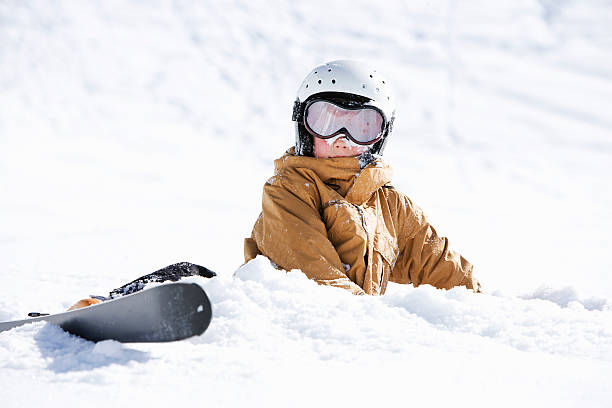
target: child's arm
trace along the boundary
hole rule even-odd
[[[299,269],[309,278],[320,284],[343,288],[354,294],[364,294],[363,290],[346,276],[339,255],[329,240],[326,228],[311,196],[290,186],[283,186],[281,182],[277,180],[267,184],[263,189],[262,212],[253,229],[251,238],[245,241],[245,258],[247,262],[259,253],[264,255],[284,270]]]
[[[428,222],[421,209],[410,201],[407,197],[400,193],[400,217],[401,233],[399,239],[400,255],[392,273],[391,280],[400,283],[412,283],[415,287],[425,283],[440,288],[449,289],[456,286],[463,286],[480,293],[480,284],[472,275],[474,266],[458,253],[450,249],[448,239],[438,235],[436,231]]]

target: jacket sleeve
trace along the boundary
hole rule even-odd
[[[262,212],[253,229],[252,235],[245,243],[245,259],[250,261],[258,252],[264,255],[281,268],[286,270],[299,269],[317,283],[346,289],[355,294],[364,294],[363,290],[348,278],[344,271],[339,255],[329,240],[325,225],[321,218],[315,198],[302,189],[294,188],[290,185],[284,185],[281,178],[277,177],[264,185],[262,204]]]
[[[400,228],[400,233],[398,241],[400,253],[391,277],[392,281],[400,283],[411,283],[416,287],[422,284],[429,284],[437,288],[448,289],[457,286],[462,286],[480,293],[480,284],[473,276],[473,266],[462,256],[450,248],[449,241],[446,237],[439,236],[434,227],[430,225],[420,208],[412,203],[410,199],[400,193],[399,212],[400,218],[398,224]]]

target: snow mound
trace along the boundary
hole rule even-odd
[[[427,285],[415,288],[409,285],[390,284],[387,294],[382,297],[356,297],[336,288],[318,286],[299,271],[284,272],[274,269],[266,258],[260,256],[237,270],[233,278],[205,280],[203,284],[214,306],[214,319],[208,333],[202,338],[209,342],[256,342],[260,348],[282,349],[295,341],[300,341],[301,351],[322,359],[334,357],[350,361],[356,352],[377,354],[382,352],[393,353],[415,345],[459,351],[477,352],[482,349],[508,346],[518,350],[608,360],[612,360],[612,310],[587,308],[575,300],[570,308],[537,298],[527,299],[473,293],[463,288],[457,288],[447,291],[439,290]],[[353,346],[348,349],[344,347],[347,343]]]
[[[546,285],[542,285],[534,291],[532,293],[521,296],[524,299],[538,299],[547,300],[556,304],[562,307],[583,308],[590,310],[611,310],[611,304],[607,299],[600,297],[591,297],[582,299],[580,298],[576,289],[572,287],[555,288]]]

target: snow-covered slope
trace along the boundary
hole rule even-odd
[[[31,325],[0,334],[0,395],[4,406],[25,406],[45,402],[46,407],[94,401],[131,405],[135,391],[143,401],[182,403],[193,399],[227,406],[352,403],[445,403],[476,406],[504,405],[611,406],[612,392],[607,374],[612,368],[612,241],[608,238],[612,225],[612,115],[612,5],[607,1],[389,1],[231,2],[221,1],[80,2],[6,1],[0,7],[0,320],[19,318],[29,311],[60,311],[85,294],[100,294],[162,266],[182,260],[203,264],[220,273],[220,278],[201,282],[213,299],[215,318],[206,334],[196,339],[167,345],[123,345],[113,342],[87,343],[51,326]],[[476,297],[461,289],[448,291],[393,285],[383,298],[356,298],[334,289],[317,287],[297,272],[281,275],[260,258],[242,268],[242,243],[258,214],[261,187],[272,172],[272,161],[293,143],[291,105],[302,77],[316,64],[341,57],[373,61],[391,78],[398,102],[396,131],[384,155],[395,169],[394,184],[423,208],[434,224],[474,265],[487,293]]]
[[[392,284],[384,297],[356,297],[336,289],[317,286],[297,270],[286,274],[273,269],[263,256],[237,271],[236,277],[224,276],[215,279],[187,278],[204,286],[214,306],[214,320],[205,335],[175,344],[121,344],[110,340],[96,344],[68,335],[55,326],[31,325],[0,335],[0,374],[5,394],[15,406],[30,406],[42,396],[25,392],[22,380],[33,376],[38,386],[54,396],[53,405],[76,405],[87,393],[87,400],[129,406],[136,390],[139,403],[161,406],[189,401],[194,395],[205,404],[224,406],[285,406],[399,404],[502,406],[605,406],[610,403],[608,375],[612,350],[612,313],[609,308],[588,310],[577,300],[565,307],[540,299],[525,300],[493,295],[475,296],[463,288],[445,292],[429,287],[410,289]]]

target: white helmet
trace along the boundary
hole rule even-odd
[[[381,154],[392,129],[395,113],[395,104],[388,82],[380,73],[362,62],[349,60],[337,60],[315,67],[306,77],[299,88],[293,111],[292,120],[296,122],[296,145],[295,150],[297,155],[313,156],[313,142],[312,137],[307,131],[303,123],[305,107],[309,99],[314,97],[332,100],[332,101],[353,107],[358,106],[373,106],[383,113],[385,120],[385,128],[381,140],[372,145],[370,152],[374,154]]]

